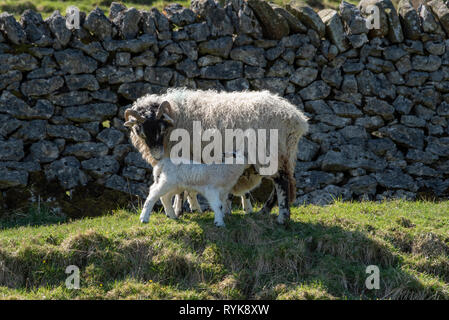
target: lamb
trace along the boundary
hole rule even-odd
[[[253,166],[247,168],[232,189],[229,197],[227,201],[227,210],[226,214],[230,214],[231,204],[231,200],[233,196],[240,197],[243,210],[247,214],[252,213],[253,209],[251,201],[249,192],[257,188],[260,184],[262,180],[262,176],[258,175]],[[196,192],[184,192],[184,194],[177,194],[175,198],[174,207],[175,212],[176,216],[181,216],[183,209],[183,204],[185,198],[188,201],[191,211],[197,211],[202,213],[202,209],[198,202]]]
[[[148,223],[155,202],[160,198],[167,215],[172,218],[176,218],[171,202],[172,196],[186,190],[193,191],[202,194],[208,201],[214,213],[214,222],[217,227],[225,227],[224,218],[224,213],[226,209],[225,202],[229,193],[245,170],[250,165],[244,164],[214,164],[210,165],[191,162],[178,164],[174,164],[171,159],[165,157],[156,163],[153,169],[153,174],[154,182],[150,189],[149,195],[144,204],[140,219],[141,223]]]
[[[166,93],[161,95],[149,94],[137,100],[132,107],[125,112],[125,120],[132,125],[137,122],[141,124],[132,128],[140,128],[131,132],[131,141],[146,161],[155,166],[159,160],[170,156],[171,150],[178,143],[169,139],[175,129],[186,129],[193,136],[194,122],[199,120],[204,129],[216,128],[223,136],[227,128],[232,128],[260,130],[274,130],[277,134],[277,158],[278,166],[273,173],[261,175],[265,164],[259,159],[253,164],[258,175],[272,180],[275,186],[279,207],[278,223],[283,224],[289,220],[290,214],[289,204],[294,201],[296,194],[296,182],[294,178],[294,173],[299,139],[308,131],[307,119],[300,110],[283,98],[265,91],[224,92],[182,89],[169,89]],[[270,211],[274,204],[274,191],[265,204],[263,211]],[[206,145],[206,141],[200,141],[200,150]],[[132,113],[134,120],[128,121]],[[249,189],[254,186],[246,186],[241,190],[245,188]],[[191,139],[191,145],[195,147]],[[251,154],[245,153],[245,157]]]

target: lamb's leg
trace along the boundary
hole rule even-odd
[[[184,193],[179,193],[181,194],[176,194],[174,203],[175,213],[176,216],[179,217],[183,214]]]
[[[242,197],[241,195],[242,206],[245,213],[245,214],[249,214],[252,213],[253,209],[250,199],[250,195],[249,193],[245,193]]]
[[[204,195],[208,201],[211,207],[214,212],[214,224],[218,227],[224,227],[226,226],[224,222],[224,215],[223,211],[224,207],[221,201],[221,197],[218,192],[215,192],[211,191],[213,192],[208,192]]]
[[[178,218],[178,215],[176,215],[174,209],[173,211],[172,201],[173,193],[168,193],[163,196],[160,199],[164,207],[164,210],[166,214],[169,218],[176,219]]]
[[[170,187],[167,185],[163,185],[154,183],[150,188],[150,191],[148,196],[144,204],[140,217],[140,221],[143,223],[148,223],[153,207],[157,200],[170,190]]]
[[[189,193],[191,192],[187,192],[187,199],[189,203],[190,207],[192,211],[198,211],[199,213],[203,213],[203,212],[197,198],[197,193],[195,192]]]
[[[227,198],[224,202],[224,205],[226,205],[228,212],[225,212],[231,214],[232,210],[232,202],[234,195],[230,193],[229,193]]]
[[[221,201],[223,208],[223,213],[226,217],[226,215],[231,215],[232,203],[232,202],[228,199],[233,197],[232,196],[231,194],[225,195],[227,194],[223,194],[221,197]]]
[[[274,178],[274,184],[276,189],[278,201],[279,210],[279,214],[277,220],[278,224],[285,224],[289,221],[290,217],[289,196],[289,181],[288,176],[284,171],[280,171],[278,177]]]

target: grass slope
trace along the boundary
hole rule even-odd
[[[48,17],[55,10],[60,10],[61,13],[64,13],[67,7],[71,5],[75,5],[82,11],[89,12],[97,6],[101,7],[105,12],[109,11],[110,4],[113,2],[122,2],[128,7],[134,7],[140,9],[148,9],[152,7],[157,7],[158,9],[162,9],[167,5],[171,3],[179,3],[186,7],[190,7],[190,0],[166,1],[168,0],[124,0],[120,1],[116,0],[37,0],[0,0],[0,12],[7,11],[13,14],[18,18],[24,10],[31,9],[39,11],[44,17]],[[338,8],[340,1],[338,0],[306,0],[307,3],[316,9],[331,8]],[[284,5],[291,0],[274,0],[273,3]],[[357,0],[348,0],[348,2],[357,4]],[[224,0],[220,1],[224,4]]]
[[[336,203],[328,207],[309,206],[292,209],[292,220],[288,228],[275,225],[274,214],[269,216],[245,215],[239,210],[227,219],[227,229],[214,228],[212,213],[198,214],[187,214],[178,221],[170,220],[160,213],[153,215],[148,225],[139,224],[137,215],[121,209],[111,215],[60,223],[60,218],[48,213],[40,220],[35,215],[31,223],[38,225],[14,227],[11,220],[0,222],[0,299],[240,299],[449,299],[449,201],[438,203],[393,201],[381,203]],[[76,264],[81,270],[81,290],[65,289],[65,267]],[[367,265],[378,265],[381,274],[379,290],[368,290],[365,286]],[[24,224],[24,219],[14,222]]]

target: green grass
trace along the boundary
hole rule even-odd
[[[310,206],[293,208],[289,227],[277,226],[274,214],[268,216],[246,215],[237,210],[227,220],[227,227],[221,230],[213,226],[213,213],[186,214],[179,220],[170,220],[160,213],[154,213],[147,225],[139,224],[137,215],[120,209],[113,214],[96,218],[87,218],[63,223],[53,220],[45,226],[46,219],[34,220],[34,226],[12,227],[11,223],[3,224],[0,231],[0,299],[449,299],[449,203],[391,201],[382,203],[337,203],[326,207]],[[65,287],[65,268],[69,265],[78,265],[81,273],[81,290],[70,290]],[[380,270],[380,290],[368,290],[365,286],[367,265],[377,265]]]
[[[39,11],[43,16],[45,18],[51,15],[55,10],[59,10],[63,14],[69,5],[76,5],[81,11],[89,12],[97,6],[98,6],[108,13],[110,5],[114,0],[4,0],[0,0],[0,12],[5,11],[14,14],[18,19],[25,9],[31,9]],[[167,5],[174,2],[179,3],[186,7],[190,7],[190,0],[169,1],[165,0],[124,0],[120,1],[116,0],[114,2],[121,2],[130,7],[134,7],[140,9],[148,9],[152,7],[157,7],[158,9],[162,9]],[[338,8],[340,1],[338,0],[306,0],[309,4],[316,9],[331,8]],[[285,6],[284,5],[291,0],[275,0],[271,2]],[[357,4],[357,0],[348,0],[348,2]]]
[[[32,9],[41,13],[44,18],[48,17],[56,10],[58,10],[64,14],[67,8],[72,5],[76,6],[82,11],[88,13],[96,7],[98,6],[108,14],[111,2],[119,2],[123,3],[128,7],[133,7],[147,10],[152,7],[155,7],[161,10],[167,5],[171,3],[178,3],[186,7],[190,7],[190,0],[180,0],[176,1],[164,0],[83,0],[0,0],[0,12],[6,11],[15,15],[17,19],[21,17],[19,16],[27,9]],[[341,2],[340,0],[303,0],[316,10],[319,10],[327,8],[338,9]],[[290,0],[272,0],[271,2],[285,7],[286,4],[290,2]],[[354,4],[358,4],[359,1],[355,0],[344,0],[347,2]],[[397,7],[399,0],[392,0],[393,4]],[[225,0],[219,0],[220,3],[225,3]]]
[[[109,7],[112,2],[122,2],[128,7],[134,7],[140,9],[148,9],[152,7],[162,8],[173,1],[157,0],[124,0],[120,1],[108,0],[0,0],[0,12],[5,11],[12,13],[18,18],[25,9],[32,9],[41,13],[44,18],[50,16],[55,10],[59,10],[64,15],[67,8],[72,5],[77,7],[82,11],[87,13],[94,9],[98,6],[107,13],[109,12]],[[191,1],[185,0],[175,1],[187,7]]]

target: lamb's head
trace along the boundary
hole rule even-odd
[[[160,160],[164,154],[164,138],[168,128],[174,125],[174,120],[167,114],[171,113],[171,107],[169,101],[164,101],[158,106],[153,107],[146,111],[144,115],[132,108],[126,110],[124,115],[125,117],[125,126],[131,129],[131,134],[133,134],[145,142],[152,156],[155,160]]]

